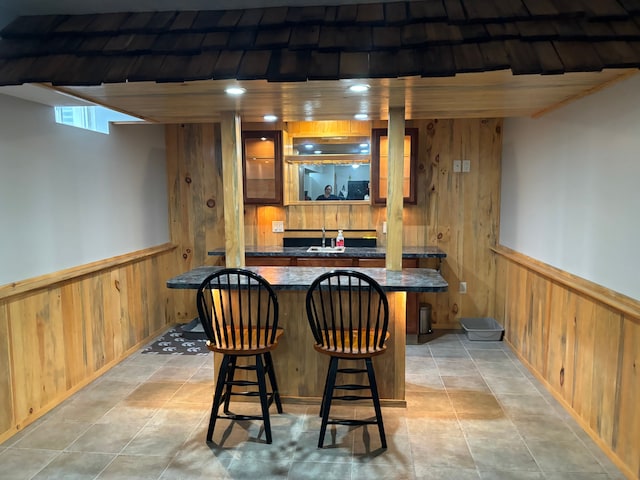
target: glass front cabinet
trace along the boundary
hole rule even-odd
[[[242,138],[244,203],[248,204],[277,205],[282,204],[283,195],[282,176],[282,133],[278,131],[242,131]]]
[[[372,130],[371,147],[371,162],[372,176],[371,180],[372,202],[375,204],[385,204],[387,197],[388,166],[389,162],[388,154],[389,146],[387,129],[379,128]],[[403,177],[403,198],[405,204],[414,204],[417,202],[416,191],[416,172],[418,141],[418,128],[406,128],[404,140]]]

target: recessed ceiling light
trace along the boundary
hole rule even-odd
[[[354,118],[358,120],[364,120],[368,119],[368,115],[365,113],[359,113],[354,115]]]
[[[266,115],[264,115],[263,120],[267,122],[275,122],[278,118],[277,116],[268,114]]]
[[[247,89],[240,87],[235,86],[233,87],[229,87],[225,89],[225,92],[230,95],[241,95],[245,93]]]
[[[354,84],[349,87],[349,90],[353,92],[359,92],[357,93],[368,91],[370,87],[368,84]]]

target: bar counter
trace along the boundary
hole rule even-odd
[[[263,276],[276,289],[280,309],[279,324],[285,332],[276,350],[272,353],[281,396],[285,401],[301,403],[320,403],[328,365],[328,357],[317,353],[313,348],[314,340],[307,321],[305,303],[306,291],[315,278],[331,269],[326,267],[289,267],[255,266],[246,268]],[[389,303],[389,337],[386,353],[373,359],[382,404],[386,406],[406,406],[405,395],[406,302],[407,292],[447,292],[448,284],[437,270],[425,268],[408,268],[401,271],[388,271],[383,268],[353,268],[349,269],[363,272],[376,280],[386,292]],[[197,289],[206,276],[224,267],[216,266],[203,266],[169,279],[166,284],[168,288],[185,289]],[[219,363],[216,355],[215,366]]]
[[[426,268],[411,268],[400,271],[389,271],[384,268],[353,267],[348,269],[363,272],[377,281],[386,292],[447,292],[448,284],[437,270]],[[275,290],[307,290],[315,278],[331,269],[326,267],[288,267],[266,266],[254,266],[245,268],[261,275],[270,283]],[[224,267],[214,266],[202,266],[177,276],[167,281],[167,287],[183,289],[197,289],[206,276]]]

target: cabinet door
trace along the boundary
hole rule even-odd
[[[389,160],[388,155],[388,138],[387,129],[372,129],[372,136],[371,164],[372,186],[372,201],[376,204],[385,204],[387,197],[388,165]],[[418,128],[406,128],[404,140],[403,177],[403,196],[405,204],[414,204],[417,202],[416,191],[416,170],[418,138]]]
[[[302,257],[297,259],[296,266],[315,267],[325,267],[329,268],[340,267],[349,267],[353,266],[353,258],[336,258]]]
[[[280,131],[244,131],[242,135],[244,203],[249,204],[282,204],[282,135]]]
[[[382,258],[361,258],[357,260],[357,266],[363,267],[376,268],[384,268],[386,265],[386,259]],[[418,268],[418,263],[417,259],[409,258],[404,258],[402,261],[402,268]]]
[[[293,263],[293,259],[290,257],[280,257],[266,256],[262,257],[246,256],[245,259],[245,266],[291,266]]]

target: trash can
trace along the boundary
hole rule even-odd
[[[432,306],[427,303],[421,303],[419,310],[419,316],[418,335],[431,334],[432,332],[431,316]]]

